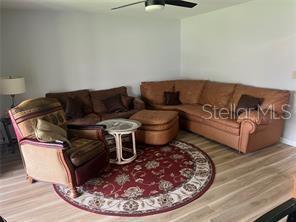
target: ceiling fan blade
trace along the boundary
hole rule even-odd
[[[146,2],[144,1],[137,1],[139,2],[131,3],[126,5],[118,6],[120,7],[111,8],[111,10],[114,10],[126,7],[138,4]]]
[[[185,1],[177,0],[165,0],[165,4],[177,6],[191,8],[195,7],[197,4],[195,3]]]

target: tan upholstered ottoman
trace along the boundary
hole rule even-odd
[[[174,111],[168,111],[146,110],[141,110],[129,118],[131,119],[139,121],[143,124],[136,132],[136,140],[142,143],[154,145],[163,145],[168,143],[176,137],[179,131],[178,112]]]

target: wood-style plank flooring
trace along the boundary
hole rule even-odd
[[[49,221],[54,222],[74,222],[79,221],[83,222],[96,221],[109,222],[113,221],[124,222],[158,222],[162,221],[167,222],[197,222],[201,221],[222,222],[227,222],[252,221],[267,211],[290,198],[293,186],[293,175],[296,175],[296,148],[280,143],[252,154],[243,155],[223,145],[214,142],[194,134],[182,131],[179,135],[179,139],[194,144],[207,152],[214,162],[216,167],[216,177],[212,186],[202,197],[183,207],[173,211],[156,215],[136,218],[104,216],[91,213],[78,209],[65,202],[56,195],[51,184],[40,182],[29,184],[25,179],[25,173],[18,153],[14,154],[7,152],[3,153],[0,162],[0,215],[4,217],[9,222],[45,222]]]

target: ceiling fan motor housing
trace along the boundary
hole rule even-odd
[[[163,0],[146,0],[145,3],[145,10],[148,11],[153,11],[163,9],[165,5],[165,1]]]

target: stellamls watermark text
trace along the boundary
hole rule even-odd
[[[230,107],[228,108],[222,108],[208,104],[206,104],[202,106],[202,110],[207,113],[206,114],[205,118],[208,119],[236,119],[239,115],[243,115],[245,117],[251,116],[251,114],[254,118],[257,114],[258,118],[262,116],[267,117],[274,120],[277,119],[290,119],[294,116],[296,116],[296,113],[291,111],[292,110],[292,106],[287,104],[285,105],[280,106],[280,107],[275,105],[263,106],[258,106],[258,108],[251,108],[253,109],[245,108],[238,108],[234,105],[230,105]]]

